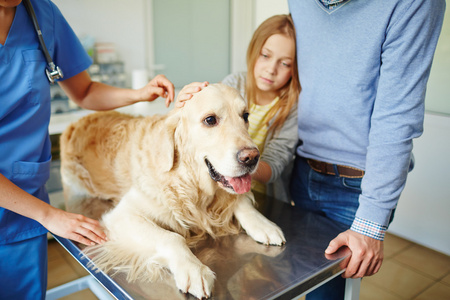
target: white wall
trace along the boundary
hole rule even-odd
[[[288,4],[288,0],[279,1],[281,0],[254,0],[254,15],[255,15],[253,27],[255,29],[265,20],[270,17],[274,15],[283,14],[289,14]]]
[[[450,256],[450,130],[450,116],[427,113],[425,117],[424,134],[414,142],[415,169],[408,175],[407,183],[398,204],[394,219],[390,227],[389,231],[395,234],[446,254]]]
[[[447,85],[450,81],[450,8],[448,3],[444,18],[444,22],[439,40],[437,46],[434,58],[434,61],[428,85],[426,108],[429,111],[444,113],[450,116],[450,90]]]
[[[150,1],[142,0],[127,1],[119,0],[54,0],[53,2],[57,5],[79,38],[89,35],[95,38],[97,42],[110,42],[114,43],[121,60],[125,62],[126,73],[130,75],[132,69],[142,69],[147,67],[148,63],[148,55],[149,48],[147,39],[149,35],[147,26]]]
[[[130,77],[132,69],[150,69],[153,64],[152,34],[151,30],[152,0],[144,0],[125,1],[121,0],[54,0],[53,2],[58,6],[76,34],[80,37],[88,35],[92,36],[99,42],[111,42],[116,44],[116,48],[121,58],[125,63],[126,72]],[[246,70],[246,52],[249,42],[254,31],[260,23],[272,15],[289,13],[287,1],[273,0],[230,0],[232,8],[231,35],[231,52],[230,71],[234,72]]]
[[[254,31],[262,22],[273,15],[282,14],[288,14],[289,12],[287,0],[286,1],[274,0],[231,0],[232,11],[231,30],[231,56],[230,69],[232,73],[246,70],[246,51]]]

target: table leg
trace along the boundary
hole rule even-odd
[[[347,300],[357,300],[359,299],[361,280],[361,278],[354,279],[348,278],[347,280],[346,278],[345,295],[344,299]]]
[[[46,296],[46,300],[55,300],[60,298],[82,290],[89,288],[99,299],[106,300],[113,300],[114,298],[97,282],[95,278],[90,275],[86,276],[78,279],[60,286],[54,288],[47,291]]]

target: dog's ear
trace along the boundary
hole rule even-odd
[[[173,168],[176,157],[175,156],[175,132],[178,125],[179,119],[179,114],[175,113],[172,113],[160,124],[159,133],[156,140],[154,140],[154,155],[152,155],[153,164],[160,170],[163,172],[168,172]]]

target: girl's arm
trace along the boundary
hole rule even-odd
[[[253,174],[252,175],[252,179],[253,179],[265,184],[268,183],[272,176],[272,169],[268,163],[264,161],[260,160],[258,167],[255,173]]]
[[[288,117],[276,134],[267,136],[267,141],[264,147],[264,151],[261,154],[260,164],[266,164],[271,171],[270,174],[264,166],[261,171],[264,177],[261,180],[254,177],[256,179],[264,183],[271,183],[275,181],[280,177],[284,170],[292,161],[294,157],[296,146],[298,142],[297,105],[294,105],[291,109]]]

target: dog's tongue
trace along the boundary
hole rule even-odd
[[[251,176],[252,175],[248,174],[240,177],[225,177],[226,179],[233,188],[236,193],[241,194],[248,192],[251,188]]]

